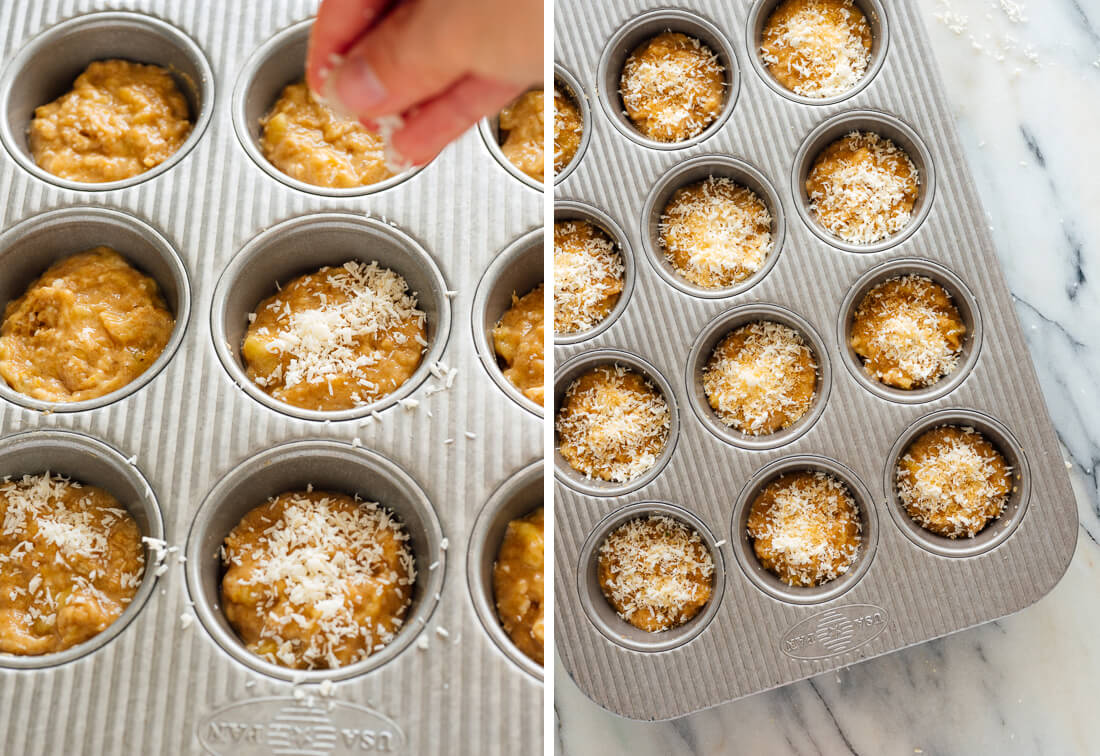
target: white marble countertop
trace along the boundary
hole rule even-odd
[[[1082,524],[1076,554],[1064,580],[1038,604],[1006,619],[807,681],[662,724],[634,722],[604,712],[580,693],[560,666],[556,669],[557,751],[561,756],[765,753],[822,754],[1068,754],[1096,752],[1095,721],[1100,708],[1100,646],[1095,639],[1100,622],[1100,399],[1096,398],[1100,365],[1100,141],[1100,0],[916,0],[924,12],[966,153],[974,173],[1053,419],[1070,461]]]

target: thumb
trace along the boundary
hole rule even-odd
[[[449,54],[454,37],[446,38],[443,28],[445,21],[438,15],[425,12],[423,3],[407,2],[399,4],[370,30],[347,52],[343,61],[330,75],[323,92],[326,99],[335,101],[346,112],[364,120],[402,113],[414,104],[429,99],[446,90],[464,73]]]

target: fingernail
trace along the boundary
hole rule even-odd
[[[361,55],[354,55],[345,59],[342,65],[338,67],[330,78],[334,83],[334,91],[340,102],[357,112],[363,112],[379,105],[386,99],[387,94],[386,89],[369,64]]]

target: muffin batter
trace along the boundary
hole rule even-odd
[[[899,460],[896,471],[897,493],[910,516],[920,525],[933,533],[950,538],[972,538],[1002,514],[1012,488],[1012,472],[1002,454],[980,432],[968,427],[944,426],[922,433]]]
[[[781,85],[799,95],[812,98],[828,98],[841,95],[853,88],[865,75],[870,60],[873,40],[870,27],[865,16],[852,0],[785,0],[778,5],[765,24],[761,48],[761,56],[769,71]]]
[[[260,144],[263,155],[278,169],[292,178],[312,185],[329,188],[349,188],[370,185],[390,178],[395,174],[386,166],[385,147],[383,139],[357,122],[339,117],[327,106],[317,100],[303,81],[286,87],[270,112],[260,120],[262,129]]]
[[[573,96],[566,91],[555,88],[554,93],[554,145],[555,149],[554,164],[554,173],[560,173],[572,163],[578,151],[583,135],[584,126],[581,111]]]
[[[512,305],[504,314],[492,332],[494,347],[497,355],[504,364],[503,372],[506,378],[533,402],[542,405],[544,400],[544,285],[540,284],[522,297],[512,296]]]
[[[516,168],[537,181],[543,182],[545,177],[544,136],[544,90],[538,89],[526,92],[500,112],[498,120],[502,140],[501,151]]]
[[[29,147],[38,166],[55,176],[76,182],[99,183],[124,180],[148,171],[171,157],[186,141],[192,130],[187,102],[167,69],[120,60],[92,62],[75,81],[72,90],[51,103],[36,108],[28,133]]]
[[[399,631],[410,606],[416,571],[405,527],[385,508],[341,494],[312,491],[283,493],[247,513],[224,541],[222,556],[225,571],[221,586],[221,602],[226,618],[249,650],[274,664],[295,669],[331,669],[362,661],[391,642]]]
[[[782,323],[759,321],[739,327],[723,339],[714,350],[703,372],[703,387],[709,403],[721,422],[750,436],[769,435],[792,425],[808,412],[816,395],[818,365],[812,351],[797,332]]]
[[[663,210],[659,225],[659,244],[677,272],[691,283],[708,288],[730,287],[750,277],[760,270],[773,247],[771,231],[772,217],[762,200],[751,190],[724,177],[711,177],[676,190]]]
[[[665,32],[639,45],[628,57],[621,74],[620,93],[627,116],[642,135],[656,141],[669,143],[687,140],[701,133],[716,120],[724,105],[726,96],[724,70],[714,51],[697,39],[678,32]]]
[[[816,159],[805,182],[811,212],[828,231],[847,242],[859,244],[875,243],[902,230],[908,224],[919,193],[920,178],[916,168],[907,154],[892,141],[871,132],[855,131],[837,140],[824,149]]]
[[[557,334],[574,334],[592,329],[607,317],[615,307],[623,290],[625,269],[616,244],[603,230],[588,221],[572,220],[554,222],[554,329]]]
[[[122,388],[145,372],[165,349],[174,327],[174,318],[165,305],[155,281],[134,269],[114,250],[101,246],[61,260],[50,266],[20,298],[8,303],[0,330],[0,374],[15,391],[40,400],[65,403],[94,399]]]
[[[102,489],[81,484],[56,475],[44,474],[4,480],[0,485],[0,591],[0,652],[21,655],[37,655],[60,652],[94,637],[116,621],[135,596],[144,574],[144,556],[140,530],[131,515],[115,498]]]
[[[296,278],[257,306],[241,348],[249,378],[274,398],[300,408],[327,411],[345,410],[371,403],[395,391],[417,370],[426,346],[426,314],[417,308],[417,301],[400,275],[375,263],[349,262],[338,268],[325,267],[316,272]]]
[[[604,595],[620,617],[639,629],[653,633],[665,631],[683,625],[699,613],[712,597],[714,566],[710,551],[697,532],[688,525],[665,515],[653,515],[627,522],[610,533],[600,547],[598,557],[598,580]]]
[[[590,478],[619,483],[630,481],[652,468],[667,443],[670,425],[669,407],[663,396],[642,374],[618,365],[601,365],[583,374],[569,386],[558,414],[556,427],[561,455],[574,469]]]
[[[849,338],[850,347],[862,358],[867,373],[884,384],[906,390],[929,387],[956,369],[967,328],[950,295],[945,289],[928,278],[916,275],[907,275],[886,280],[868,292],[856,309]]]
[[[493,582],[497,613],[506,632],[521,651],[540,665],[544,663],[544,612],[543,603],[544,539],[544,509],[540,507],[525,517],[509,522],[493,570]]]
[[[823,472],[802,471],[781,475],[766,486],[752,503],[747,524],[748,535],[752,539],[754,551],[762,566],[775,574],[785,583],[792,586],[812,587],[827,583],[846,573],[855,561],[862,541],[861,524],[858,507],[846,486],[835,477]]]

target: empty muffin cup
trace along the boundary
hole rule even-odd
[[[928,402],[945,396],[962,384],[977,363],[982,343],[982,318],[975,296],[958,276],[942,265],[921,258],[901,258],[886,262],[867,271],[855,281],[842,303],[837,325],[838,346],[843,361],[852,377],[869,392],[889,401],[905,404]],[[895,278],[909,275],[922,276],[942,287],[950,296],[966,328],[957,367],[927,387],[907,390],[889,386],[868,373],[861,358],[850,345],[850,337],[856,311],[868,293],[884,282]]]
[[[555,223],[570,221],[582,221],[590,223],[605,233],[615,245],[623,266],[622,291],[608,315],[589,329],[573,333],[554,333],[554,346],[563,346],[578,343],[595,337],[613,325],[626,309],[634,288],[636,277],[636,264],[633,251],[622,228],[603,211],[584,203],[573,201],[555,201],[554,214]]]
[[[0,397],[29,409],[62,413],[79,412],[106,406],[133,394],[154,379],[172,359],[184,338],[190,316],[191,292],[187,272],[177,252],[161,233],[137,218],[121,211],[97,207],[72,207],[48,212],[27,219],[0,235],[0,267],[5,273],[0,279],[0,314],[10,302],[22,296],[31,284],[53,264],[72,255],[103,245],[113,248],[138,270],[154,279],[175,321],[169,340],[160,354],[143,373],[128,384],[103,396],[74,402],[53,402],[36,399],[15,391],[0,378]]]
[[[467,579],[474,608],[483,627],[501,651],[522,670],[539,680],[543,680],[543,667],[522,652],[505,632],[498,615],[493,585],[493,571],[509,522],[526,516],[544,505],[543,482],[543,463],[539,460],[521,469],[510,477],[492,494],[479,513],[472,528],[467,558]]]
[[[632,141],[649,148],[659,150],[676,150],[699,144],[719,131],[731,115],[736,104],[740,88],[740,69],[732,44],[716,25],[696,14],[681,9],[658,9],[648,11],[625,22],[606,45],[600,58],[596,74],[598,96],[607,117],[617,130]],[[714,121],[693,137],[677,142],[663,142],[644,136],[626,115],[620,92],[621,78],[626,61],[639,45],[665,32],[677,32],[698,40],[712,50],[724,70],[724,104]]]
[[[641,221],[643,247],[649,260],[659,275],[672,286],[689,295],[704,298],[720,298],[733,296],[747,291],[766,277],[777,261],[785,240],[786,220],[782,204],[776,190],[762,172],[742,160],[722,155],[699,155],[677,164],[660,178],[646,198]],[[712,178],[728,179],[751,190],[763,203],[771,216],[771,248],[763,263],[756,272],[732,286],[717,288],[704,287],[687,280],[666,257],[664,248],[660,245],[660,222],[667,206],[678,189]]]
[[[601,634],[613,643],[634,651],[645,652],[669,651],[689,643],[707,628],[717,614],[723,598],[725,585],[725,568],[723,556],[712,533],[701,519],[683,507],[664,502],[652,502],[646,501],[626,506],[612,512],[597,525],[586,539],[580,550],[580,560],[577,567],[578,594],[584,613]],[[628,522],[652,516],[665,516],[685,525],[698,534],[710,555],[714,566],[711,595],[705,606],[684,624],[660,632],[649,632],[635,626],[620,616],[604,594],[599,581],[599,554],[601,546],[613,531]]]
[[[744,486],[734,506],[732,521],[732,544],[735,556],[741,569],[753,584],[767,595],[781,602],[798,605],[816,604],[832,600],[849,591],[859,582],[869,569],[878,545],[878,520],[874,501],[865,485],[849,468],[829,458],[813,455],[802,455],[778,459],[758,470]],[[752,538],[748,533],[747,525],[753,502],[765,487],[784,474],[798,472],[820,472],[832,476],[844,484],[858,508],[860,522],[861,540],[855,559],[845,572],[834,579],[816,586],[792,586],[782,581],[776,574],[762,566],[755,552]]]
[[[443,583],[446,553],[442,545],[443,536],[434,508],[419,484],[400,467],[378,453],[337,441],[305,440],[281,444],[244,461],[222,478],[207,495],[195,516],[187,540],[186,584],[197,618],[218,646],[239,662],[264,675],[287,681],[310,683],[347,679],[376,669],[397,657],[424,628],[435,608]],[[394,640],[361,661],[332,669],[300,670],[277,665],[249,651],[229,623],[221,607],[221,583],[224,571],[219,552],[225,539],[247,513],[270,498],[286,492],[306,490],[311,485],[315,490],[341,493],[379,504],[392,512],[407,531],[417,574],[411,605]]]
[[[190,37],[170,24],[142,13],[123,11],[105,11],[78,16],[51,27],[29,41],[7,66],[0,84],[1,109],[0,139],[17,163],[37,178],[65,189],[88,191],[107,191],[130,187],[160,175],[181,161],[201,139],[211,119],[214,105],[214,76],[204,53]],[[169,71],[180,91],[188,101],[192,131],[181,147],[170,157],[151,169],[127,179],[101,183],[78,182],[54,176],[38,166],[30,150],[28,132],[36,107],[48,104],[72,89],[73,82],[93,61],[120,59],[138,63],[157,65]]]
[[[497,386],[520,406],[541,417],[543,413],[543,407],[529,398],[504,375],[494,345],[493,330],[504,314],[511,307],[513,294],[521,297],[544,283],[543,256],[543,232],[541,228],[527,233],[507,246],[493,261],[483,276],[475,293],[472,308],[472,326],[474,341],[481,363]]]
[[[115,497],[134,519],[143,537],[164,541],[164,527],[159,505],[149,484],[136,465],[111,446],[84,434],[65,430],[39,429],[18,433],[0,440],[0,478],[50,473],[67,477],[74,481],[101,488]],[[139,614],[154,591],[157,567],[154,549],[145,543],[144,573],[137,591],[120,616],[98,634],[86,641],[60,652],[35,656],[0,654],[0,668],[23,669],[42,669],[72,662],[101,648],[122,632]]]
[[[865,72],[856,84],[846,91],[833,96],[817,98],[799,95],[778,82],[761,56],[761,50],[767,22],[783,0],[756,0],[749,10],[746,39],[749,59],[761,79],[774,91],[794,102],[806,105],[831,105],[853,97],[869,85],[882,67],[885,60],[890,41],[888,16],[881,0],[854,0],[854,5],[864,16],[871,31],[872,41],[870,56]]]
[[[412,237],[388,223],[347,213],[320,213],[285,221],[266,230],[247,243],[223,272],[214,291],[210,323],[216,353],[231,379],[250,396],[271,409],[303,420],[338,421],[360,418],[395,404],[412,393],[431,374],[431,366],[442,358],[450,330],[451,308],[443,275],[427,251]],[[418,298],[418,308],[425,313],[428,344],[413,375],[391,393],[375,401],[346,410],[326,411],[304,409],[273,398],[248,377],[240,349],[249,324],[249,316],[265,298],[275,294],[279,285],[295,277],[314,272],[325,266],[341,266],[352,259],[367,264],[374,262],[401,275]]]
[[[700,421],[711,433],[724,442],[743,449],[758,450],[772,449],[792,443],[808,431],[823,413],[832,387],[832,367],[824,342],[807,320],[791,311],[776,305],[766,304],[749,304],[736,307],[715,317],[706,325],[693,344],[688,356],[685,384],[688,388],[689,403]],[[718,345],[734,330],[754,322],[774,322],[786,326],[800,335],[812,353],[817,365],[817,382],[812,403],[804,415],[787,427],[770,434],[752,435],[738,430],[723,422],[709,402],[703,383],[704,371]]]
[[[675,394],[670,383],[654,366],[642,358],[630,353],[615,349],[600,349],[580,354],[567,361],[555,370],[554,383],[554,413],[555,423],[566,393],[573,382],[591,370],[603,366],[619,366],[640,374],[654,387],[668,405],[669,427],[665,442],[654,463],[648,470],[629,480],[620,483],[607,481],[595,477],[589,478],[571,466],[561,454],[559,447],[561,442],[555,429],[555,473],[558,480],[580,493],[591,496],[619,496],[639,489],[655,480],[672,458],[679,435],[679,409]]]
[[[848,252],[869,253],[885,251],[910,238],[919,228],[930,211],[935,193],[936,180],[935,167],[929,150],[914,129],[896,117],[883,112],[870,110],[858,110],[838,114],[828,119],[813,130],[803,142],[795,158],[792,176],[792,192],[798,214],[813,233],[828,245]],[[874,243],[862,244],[845,241],[824,227],[815,216],[806,188],[806,181],[817,159],[828,146],[852,132],[869,132],[890,140],[907,154],[916,170],[919,182],[917,197],[905,227]]]
[[[964,409],[945,409],[934,412],[915,421],[903,432],[889,453],[883,479],[887,505],[896,524],[907,538],[919,547],[939,556],[965,558],[987,554],[1005,542],[1015,531],[1026,516],[1031,486],[1029,466],[1022,447],[1016,438],[1001,422],[981,412]],[[986,438],[1004,458],[1011,471],[1012,487],[1002,513],[988,524],[972,538],[951,538],[937,534],[923,527],[911,517],[900,499],[897,489],[896,471],[899,460],[906,454],[911,444],[924,432],[944,426],[954,426],[972,428]]]
[[[418,173],[420,168],[406,170],[387,179],[368,185],[343,188],[323,187],[301,181],[286,174],[269,161],[264,155],[260,143],[262,133],[261,120],[272,109],[285,87],[304,80],[307,54],[313,18],[297,23],[278,33],[254,51],[245,63],[239,75],[232,99],[232,117],[234,129],[243,149],[256,164],[271,177],[299,191],[322,196],[340,198],[360,197],[390,189]]]

